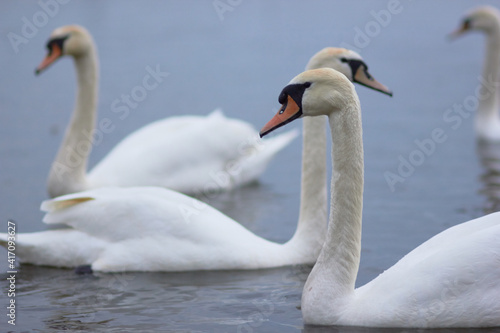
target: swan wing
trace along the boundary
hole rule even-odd
[[[43,221],[50,224],[65,224],[84,234],[83,240],[96,239],[103,244],[98,256],[92,263],[92,269],[104,271],[175,271],[209,269],[250,269],[283,265],[282,245],[268,241],[252,233],[236,222],[213,208],[195,199],[167,189],[155,187],[139,187],[137,188],[103,188],[62,196],[42,203],[42,210],[47,211]]]
[[[63,196],[45,201],[41,204],[41,209],[46,212],[43,221],[48,224],[64,224],[93,236],[111,241],[145,237],[152,235],[168,235],[174,237],[189,237],[210,231],[205,229],[229,228],[234,225],[246,230],[237,223],[212,207],[198,200],[174,191],[157,187],[142,187],[120,188],[105,187]]]

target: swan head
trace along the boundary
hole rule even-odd
[[[307,65],[307,69],[328,68],[332,68],[342,73],[351,81],[391,96],[393,95],[392,91],[387,87],[378,81],[369,73],[367,64],[365,63],[363,59],[357,52],[343,48],[327,47],[318,52],[312,57]]]
[[[354,86],[346,76],[339,72],[330,68],[320,68],[306,71],[293,78],[289,83],[282,91],[279,96],[280,109],[276,115],[261,129],[260,136],[262,137],[278,128],[304,116],[314,116],[329,115],[344,109],[352,99],[355,94]]]
[[[467,32],[472,31],[483,31],[488,34],[498,33],[500,29],[500,14],[499,10],[493,7],[489,6],[481,6],[469,12],[462,20],[460,27],[456,30],[450,34],[450,38],[455,38]]]
[[[51,34],[46,46],[48,51],[47,55],[41,63],[36,69],[35,73],[39,74],[64,55],[69,55],[77,58],[87,54],[92,48],[93,42],[90,33],[83,27],[75,25],[70,25],[57,28]]]

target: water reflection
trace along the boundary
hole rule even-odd
[[[480,193],[486,196],[487,201],[483,209],[485,214],[495,212],[500,210],[500,143],[495,143],[482,141],[478,141],[476,149],[481,164],[483,168],[483,172],[481,174],[480,179],[483,185],[480,191]]]
[[[477,333],[481,332],[496,333],[500,332],[500,329],[490,328],[480,329],[458,328],[429,329],[420,329],[398,328],[381,328],[359,327],[348,327],[344,326],[330,327],[326,327],[306,325],[302,332],[307,333],[434,333],[432,332],[439,333]]]
[[[286,332],[291,327],[299,330],[302,326],[301,314],[298,308],[303,284],[312,267],[307,265],[256,271],[208,271],[173,273],[129,273],[101,274],[78,276],[71,270],[24,265],[19,270],[17,285],[19,293],[15,301],[20,305],[19,312],[20,316],[15,328],[23,329],[36,326],[46,332],[65,330],[88,330],[94,332],[108,332],[113,330],[128,331],[185,330],[187,326],[192,330],[206,331],[207,327],[222,332],[235,332],[256,331],[265,326],[276,332]],[[5,289],[5,276],[0,276],[0,288]],[[0,303],[3,307],[4,299]]]

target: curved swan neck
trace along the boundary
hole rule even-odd
[[[83,190],[87,188],[86,179],[87,160],[92,148],[92,136],[95,125],[97,99],[98,79],[98,66],[95,48],[93,46],[88,52],[80,56],[74,58],[77,75],[77,80],[78,88],[76,100],[76,105],[70,123],[67,128],[64,139],[59,149],[56,159],[53,164],[49,176],[49,195],[54,196]]]
[[[361,118],[359,101],[354,92],[347,108],[334,112],[328,117],[332,134],[332,156],[333,168],[331,186],[331,203],[328,230],[325,243],[316,264],[306,282],[302,300],[302,310],[308,312],[313,303],[315,311],[318,310],[318,304],[322,304],[325,311],[330,308],[332,299],[339,299],[353,293],[360,259],[363,194],[363,152]]]

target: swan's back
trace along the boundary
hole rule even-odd
[[[494,213],[450,228],[435,236],[415,249],[404,257],[396,264],[364,286],[355,290],[353,301],[345,312],[346,317],[352,320],[365,321],[359,325],[370,326],[414,327],[487,327],[500,325],[500,213]]]
[[[132,188],[102,188],[64,196],[44,202],[42,209],[48,212],[44,219],[46,223],[66,224],[86,235],[106,242],[96,260],[90,263],[95,270],[110,271],[175,271],[207,269],[253,269],[280,265],[275,263],[282,261],[284,265],[289,263],[287,254],[283,245],[268,241],[252,233],[236,222],[215,209],[197,200],[174,191],[155,187],[136,187]]]
[[[154,122],[131,134],[121,142],[98,164],[89,172],[89,180],[92,187],[103,186],[159,186],[190,194],[217,189],[228,189],[256,179],[264,170],[272,156],[290,142],[297,134],[287,137],[285,142],[266,154],[266,150],[271,140],[261,141],[255,129],[249,124],[240,120],[227,118],[218,109],[207,116],[190,116],[172,117]]]

